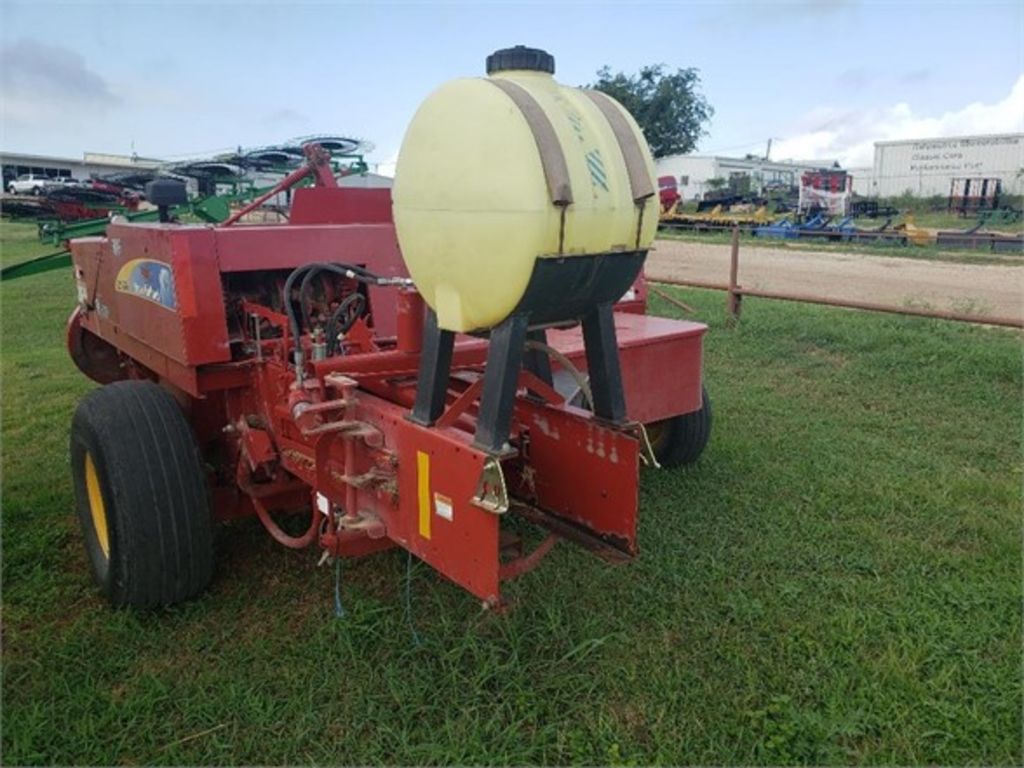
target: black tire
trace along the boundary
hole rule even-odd
[[[712,405],[706,389],[702,387],[702,405],[699,410],[647,425],[648,433],[655,456],[662,467],[670,468],[691,464],[697,461],[709,441],[712,425]]]
[[[78,406],[71,426],[70,453],[78,514],[95,581],[114,607],[148,608],[180,602],[199,594],[209,583],[213,569],[213,528],[208,493],[197,446],[189,425],[173,396],[153,382],[132,380],[109,384],[87,395]]]

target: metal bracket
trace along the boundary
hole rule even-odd
[[[332,474],[339,482],[351,485],[359,489],[382,486],[392,482],[395,478],[394,473],[390,473],[375,467],[361,474],[352,476],[344,475]]]
[[[504,514],[509,508],[509,497],[503,472],[500,462],[493,458],[488,458],[485,462],[474,495],[471,499],[471,503],[480,508],[495,514]]]
[[[372,512],[366,510],[362,510],[354,514],[342,516],[338,522],[338,530],[363,531],[372,539],[376,539],[381,538],[386,535],[386,527],[381,518]]]

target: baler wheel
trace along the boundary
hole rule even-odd
[[[659,464],[667,469],[694,463],[702,453],[710,437],[712,422],[712,405],[706,389],[702,387],[702,407],[697,411],[677,416],[647,425],[648,438]]]
[[[72,420],[70,448],[77,509],[94,578],[105,596],[116,607],[146,608],[176,603],[195,596],[207,586],[213,571],[213,528],[207,488],[197,446],[187,420],[172,395],[153,382],[132,380],[113,383],[91,392],[80,403]]]

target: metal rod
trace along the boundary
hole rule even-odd
[[[738,321],[740,317],[742,296],[739,290],[738,280],[739,252],[739,226],[734,226],[732,230],[730,257],[729,287],[727,304],[728,312],[732,322]]]
[[[645,278],[648,282],[699,288],[711,290],[730,291],[730,286],[726,283],[722,283],[709,281],[677,279],[671,278],[655,278],[645,275]]]
[[[1024,319],[969,314],[943,310],[934,310],[912,307],[900,307],[853,300],[838,299],[758,289],[750,289],[737,286],[735,290],[738,294],[762,298],[782,300],[905,315],[1018,328],[1024,328]],[[657,283],[714,290],[730,291],[730,286],[716,283],[665,278],[658,278]]]
[[[696,310],[691,306],[653,285],[650,284],[647,286],[649,291],[687,313],[693,315],[697,314]]]
[[[261,206],[267,200],[287,189],[313,172],[313,168],[307,164],[292,172],[271,189],[242,208],[222,223],[222,227],[230,226],[247,214]]]
[[[317,143],[304,145],[303,152],[305,159],[304,164],[290,173],[275,186],[267,192],[245,206],[221,224],[221,226],[230,226],[247,214],[260,206],[267,200],[283,191],[288,192],[288,199],[290,204],[290,191],[293,186],[309,175],[313,175],[315,184],[324,187],[338,187],[333,172],[330,153]]]

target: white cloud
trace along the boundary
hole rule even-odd
[[[774,159],[837,159],[846,167],[870,166],[873,161],[874,142],[879,141],[1024,131],[1024,74],[1020,74],[1006,97],[993,103],[974,102],[960,109],[933,116],[916,114],[908,103],[901,102],[891,106],[855,111],[826,107],[815,109],[801,120],[802,132],[792,137],[780,140],[773,146],[772,155]]]

